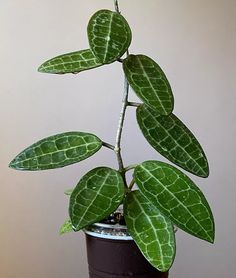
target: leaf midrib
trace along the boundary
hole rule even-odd
[[[159,246],[160,246],[161,262],[163,262],[163,255],[161,245],[159,239],[159,238],[156,233],[156,231],[152,223],[149,218],[148,216],[147,219],[154,232],[156,237],[156,241],[157,241]],[[136,201],[140,209],[145,216],[146,214],[146,213],[140,204],[136,196],[134,195],[136,194],[133,194],[134,198]],[[146,243],[145,246],[147,247]],[[141,240],[142,242],[144,241],[142,240]],[[163,268],[163,263],[162,266]]]
[[[105,62],[107,58],[108,54],[109,43],[110,41],[111,27],[113,22],[113,18],[115,13],[114,12],[110,13],[111,17],[110,15],[110,20],[108,28],[108,32],[109,40],[106,40],[105,56],[104,57],[103,62]]]
[[[75,61],[63,62],[54,63],[50,62],[53,64],[48,64],[48,66],[43,67],[45,68],[50,67],[54,67],[60,65],[64,65],[77,63],[86,62],[94,61],[96,64],[100,64],[101,63],[96,61],[96,57],[93,58],[87,59],[81,59],[76,61],[74,60]]]
[[[78,227],[81,228],[83,227],[79,227],[83,219],[83,218],[86,214],[88,210],[89,210],[93,203],[96,199],[97,197],[100,193],[103,186],[106,182],[108,178],[110,175],[110,173],[107,173],[105,176],[105,178],[103,182],[98,191],[96,191],[96,193],[94,197],[91,202],[91,205],[87,207],[83,214],[80,218],[80,220],[76,227],[77,230]],[[76,193],[75,199],[77,198],[80,192],[79,190],[77,195]],[[87,183],[86,181],[86,185],[85,189],[87,189]],[[76,201],[75,204],[77,203]]]
[[[34,157],[25,159],[18,161],[16,159],[16,163],[25,162],[38,158],[40,158],[46,155],[50,155],[55,154],[61,152],[66,152],[66,151],[75,149],[79,147],[82,147],[91,145],[96,143],[98,142],[92,142],[94,143],[89,143],[77,146],[64,149],[55,151],[56,152],[49,152],[39,155],[35,155]],[[66,160],[70,160],[75,158],[68,158],[67,156]],[[57,163],[51,162],[53,163],[48,163],[51,164],[59,164]],[[63,161],[65,161],[64,159]]]
[[[161,105],[162,110],[166,112],[166,110],[157,94],[156,93],[156,89],[155,89],[150,81],[148,76],[146,72],[145,71],[144,67],[141,61],[138,56],[136,56],[139,64],[143,72],[143,74],[147,80],[150,86],[155,93],[154,95],[157,100],[158,100],[160,107]],[[158,89],[157,91],[159,92]]]

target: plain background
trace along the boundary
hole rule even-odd
[[[57,76],[37,73],[37,67],[44,61],[59,54],[87,48],[86,26],[91,14],[102,8],[113,9],[113,0],[67,0],[36,0],[1,0],[0,17],[0,128],[1,132],[0,141],[0,272],[0,278],[77,278],[88,278],[84,234],[80,233],[58,236],[58,229],[67,217],[68,198],[63,194],[65,189],[75,186],[82,175],[95,166],[106,165],[117,168],[115,157],[110,150],[104,149],[86,161],[58,170],[38,172],[18,172],[7,168],[10,160],[23,149],[38,140],[50,135],[73,130],[87,131],[96,134],[105,141],[113,143],[120,109],[123,85],[123,74],[119,63],[74,75]],[[194,133],[201,143],[209,159],[211,173],[209,179],[202,179],[189,174],[206,196],[214,212],[216,225],[216,243],[212,245],[192,237],[181,231],[177,232],[177,255],[170,277],[183,278],[234,278],[236,269],[235,240],[236,221],[235,188],[236,171],[235,134],[236,136],[235,114],[236,100],[235,96],[236,82],[235,59],[236,55],[236,0],[150,0],[144,1],[128,0],[120,0],[120,8],[133,30],[133,40],[130,52],[146,54],[156,60],[164,70],[172,86],[175,96],[175,113]],[[128,108],[123,137],[123,152],[126,165],[152,159],[162,159],[147,143],[137,127],[134,108]],[[137,100],[131,90],[130,100]]]

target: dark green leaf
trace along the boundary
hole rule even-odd
[[[129,26],[127,22],[123,16],[115,12],[107,10],[100,10],[93,15],[90,20],[87,28],[90,47],[96,57],[103,63],[109,64],[113,62],[123,55],[127,50],[131,42],[132,34]]]
[[[115,211],[122,201],[124,197],[124,185],[123,180],[119,172],[110,168],[104,167],[99,167],[92,170],[85,175],[84,175],[75,188],[71,195],[70,200],[69,212],[73,227],[77,231],[89,225],[99,221],[110,215],[111,213]]]
[[[71,164],[76,163],[87,158],[91,156],[99,150],[102,146],[102,142],[99,138],[92,134],[80,132],[68,132],[66,133],[58,134],[41,140],[27,148],[18,155],[16,157],[9,165],[12,168],[19,170],[28,170],[32,171],[41,170],[51,169],[63,167]]]
[[[129,232],[133,238],[146,259],[151,263],[154,267],[163,272],[167,271],[171,266],[173,262],[175,255],[175,239],[174,230],[171,221],[166,217],[145,197],[138,191],[133,191],[127,195],[124,205],[125,219]]]
[[[76,73],[98,67],[102,65],[102,63],[94,56],[93,52],[89,49],[85,49],[85,50],[78,51],[61,55],[53,58],[45,62],[39,67],[38,71],[45,73],[61,74],[70,73]]]
[[[142,193],[172,221],[177,226],[190,234],[210,242],[214,242],[214,219],[210,208],[203,194],[197,186],[184,174],[179,170],[172,166],[162,162],[156,161],[146,161],[136,167],[134,173],[134,177],[137,184]]]
[[[146,56],[142,55],[130,55],[123,61],[123,68],[127,79],[129,83],[139,98],[146,104],[150,107],[157,111],[159,114],[166,115],[170,114],[173,110],[174,102],[172,91],[169,83],[164,73],[157,63],[150,58]]]
[[[137,110],[137,120],[141,130],[144,136],[154,149],[160,153],[172,162],[176,164],[186,170],[198,176],[205,177],[209,176],[209,171],[207,159],[200,145],[197,140],[188,128],[173,114],[167,115],[169,116],[160,115],[145,105],[140,105]]]
[[[72,224],[70,219],[69,219],[67,220],[66,220],[64,224],[61,226],[60,231],[59,230],[60,235],[62,235],[66,233],[72,232],[73,231]]]

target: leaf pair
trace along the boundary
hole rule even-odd
[[[157,161],[146,161],[136,167],[134,173],[134,178],[139,190],[129,193],[126,198],[124,203],[125,219],[129,232],[136,242],[146,259],[155,267],[161,271],[167,271],[172,265],[175,255],[175,238],[172,223],[191,235],[213,243],[215,230],[213,216],[210,208],[203,194],[195,184],[184,174],[176,168],[168,164]]]
[[[146,161],[136,167],[134,173],[134,178],[141,192],[153,205],[159,209],[176,225],[183,230],[192,235],[207,241],[212,242],[214,241],[214,222],[211,210],[203,194],[190,178],[174,167],[168,164],[158,161]]]
[[[125,198],[124,205],[124,215],[128,229],[138,246],[148,261],[155,267],[162,271],[167,271],[173,263],[175,252],[175,237],[173,227],[171,221],[166,217],[146,198],[138,191],[134,191],[125,196],[124,183],[122,177],[118,171],[105,167],[100,167],[92,170],[82,177],[70,196],[69,212],[71,221],[67,220],[62,227],[60,231],[61,234],[72,231],[73,228],[76,231],[80,230],[93,223],[98,222],[111,214],[120,204]]]
[[[77,73],[82,71],[91,69],[114,62],[126,52],[131,42],[132,36],[131,30],[127,22],[123,16],[115,12],[107,10],[100,10],[93,15],[89,21],[87,30],[90,49],[87,49],[58,56],[47,61],[38,68],[40,72],[61,74],[66,73]],[[158,111],[159,114],[167,115],[172,112],[174,103],[173,96],[170,85],[162,69],[150,58],[144,55],[130,55],[123,61],[123,68],[127,79],[130,84],[139,98],[143,100],[148,106]]]
[[[58,74],[67,73],[77,73],[86,70],[98,67],[102,65],[112,63],[122,56],[127,50],[131,42],[132,36],[131,30],[127,22],[123,16],[115,12],[107,10],[100,10],[93,15],[89,21],[87,30],[90,49],[87,49],[58,56],[47,61],[39,67],[39,72],[54,73]]]

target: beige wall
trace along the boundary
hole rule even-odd
[[[115,158],[109,150],[104,150],[88,160],[76,165],[59,170],[29,173],[16,172],[7,168],[8,162],[21,150],[35,141],[49,135],[70,130],[91,131],[107,141],[113,142],[119,113],[123,79],[120,63],[76,75],[57,76],[40,74],[36,70],[39,64],[45,60],[59,54],[87,47],[86,26],[89,17],[97,10],[103,8],[113,9],[113,0],[71,0],[67,1],[45,0],[1,0],[0,17],[0,98],[0,161],[1,165],[0,178],[0,278],[76,278],[87,278],[87,272],[84,237],[82,233],[59,236],[57,230],[67,216],[68,199],[62,193],[67,188],[73,187],[85,172],[98,165],[109,165],[116,168]],[[150,0],[144,1],[128,0],[120,0],[120,7],[133,29],[133,42],[130,52],[147,54],[157,61],[165,71],[172,85],[175,95],[175,112],[198,137],[208,155],[211,171],[210,177],[206,180],[191,176],[205,193],[214,212],[216,223],[216,242],[213,246],[189,236],[181,231],[177,232],[177,255],[171,277],[182,278],[222,278],[235,278],[235,238],[235,183],[236,173],[235,138],[236,132],[235,117],[236,97],[235,99],[236,0]],[[148,145],[138,130],[133,109],[129,109],[123,137],[125,164],[160,158]],[[132,92],[130,99],[136,100]]]

